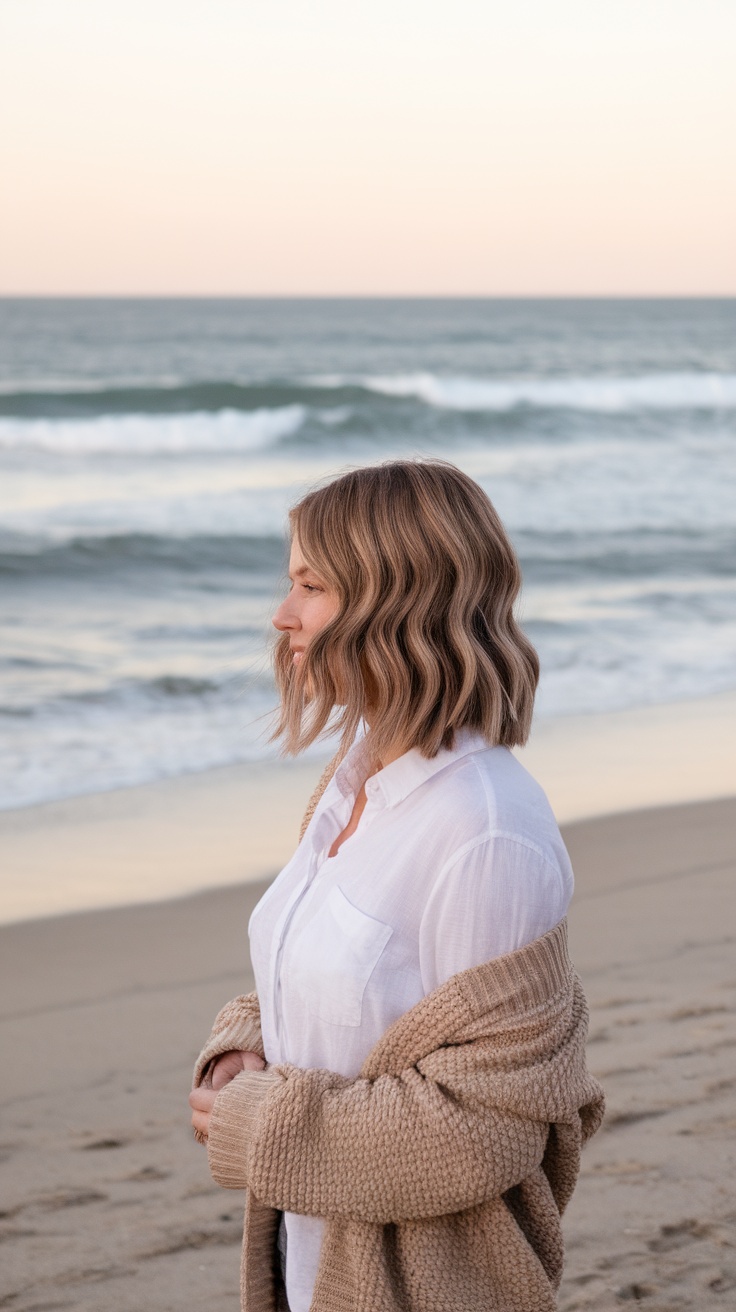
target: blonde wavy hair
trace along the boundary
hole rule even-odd
[[[457,467],[439,460],[392,461],[349,472],[305,496],[290,512],[290,527],[306,563],[338,598],[337,616],[311,640],[299,665],[293,664],[288,632],[274,643],[274,667],[282,707],[273,738],[283,737],[285,752],[296,754],[326,732],[341,733],[341,754],[351,744],[363,718],[369,719],[372,753],[378,761],[389,748],[417,749],[428,759],[454,743],[455,731],[465,727],[479,731],[491,745],[523,745],[529,734],[539,670],[538,654],[515,622],[513,608],[522,583],[518,561],[496,511],[483,490]]]

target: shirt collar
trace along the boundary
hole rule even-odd
[[[431,759],[423,756],[417,748],[412,749],[373,775],[366,781],[366,793],[369,799],[387,807],[395,806],[422,784],[461,758],[489,748],[488,742],[478,731],[462,729],[455,733],[455,746],[450,749],[442,749]],[[354,796],[366,778],[366,773],[370,766],[370,756],[366,738],[361,738],[352,747],[335,773],[334,781],[343,796]]]

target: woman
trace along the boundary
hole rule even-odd
[[[197,1064],[191,1102],[196,1136],[207,1143],[212,1174],[223,1187],[248,1188],[242,1277],[245,1312],[289,1306],[290,1312],[431,1312],[551,1312],[562,1271],[560,1216],[576,1180],[581,1144],[601,1122],[602,1093],[585,1068],[586,1004],[566,953],[565,920],[573,884],[569,860],[545,795],[508,750],[528,737],[538,673],[537,656],[512,617],[521,577],[515,556],[491,502],[474,482],[451,464],[416,460],[356,470],[307,495],[291,513],[290,592],[274,617],[282,734],[288,751],[299,752],[336,721],[342,747],[313,798],[297,852],[255,908],[249,927],[256,992],[225,1007]]]

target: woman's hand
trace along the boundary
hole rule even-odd
[[[189,1104],[192,1109],[191,1123],[193,1128],[195,1139],[202,1144],[207,1143],[210,1116],[217,1094],[214,1089],[201,1086],[192,1091],[189,1096]]]
[[[217,1094],[223,1087],[244,1070],[261,1070],[265,1068],[265,1063],[259,1055],[252,1051],[231,1050],[220,1055],[213,1063],[208,1071],[202,1086],[193,1090],[189,1096],[189,1104],[192,1109],[191,1121],[196,1139],[201,1143],[205,1143],[208,1137],[210,1116]]]
[[[231,1050],[222,1054],[213,1061],[206,1084],[214,1090],[218,1091],[244,1070],[260,1070],[265,1068],[265,1061],[254,1051]]]

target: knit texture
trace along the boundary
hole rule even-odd
[[[193,1077],[193,1087],[210,1087],[211,1066],[216,1057],[230,1050],[254,1051],[265,1061],[260,1021],[260,1012],[257,995],[253,993],[239,996],[227,1003],[217,1015],[207,1042],[196,1062]]]
[[[397,1020],[372,1049],[357,1079],[284,1065],[239,1075],[218,1094],[211,1117],[208,1150],[213,1177],[226,1188],[248,1188],[242,1272],[242,1312],[275,1312],[284,1296],[274,1251],[279,1210],[318,1216],[327,1219],[312,1312],[553,1312],[562,1270],[563,1248],[560,1219],[577,1179],[581,1145],[599,1126],[604,1108],[602,1089],[585,1069],[587,1010],[581,986],[568,958],[565,921],[549,933],[514,953],[456,975]],[[257,1002],[252,994],[238,1004],[202,1052],[197,1069],[205,1069],[222,1034],[232,1032],[233,1014],[253,1022]]]

